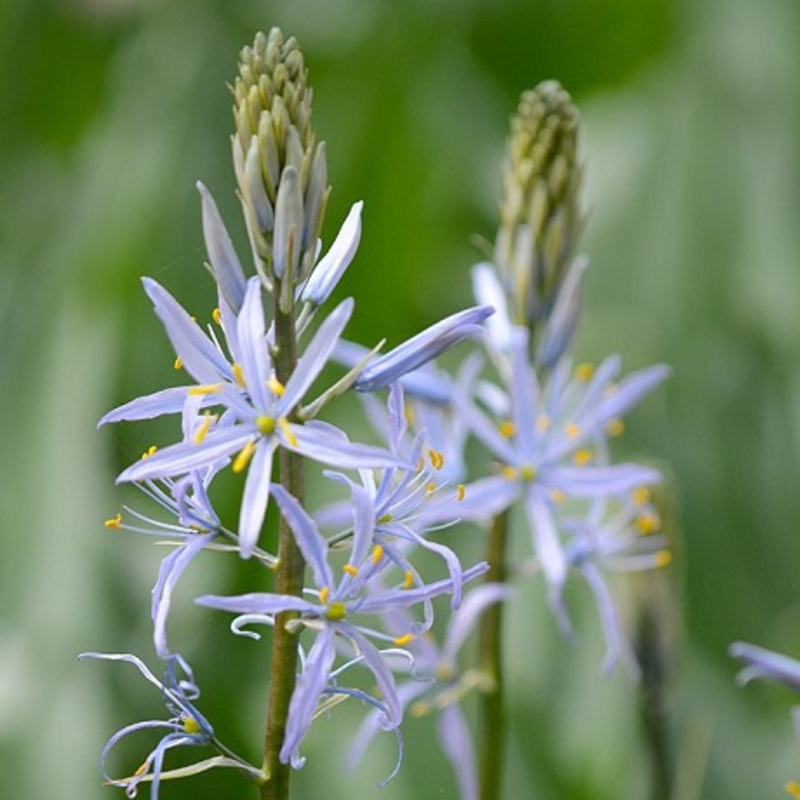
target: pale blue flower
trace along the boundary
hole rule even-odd
[[[130,654],[108,654],[88,652],[78,657],[132,663],[147,681],[157,688],[171,717],[165,720],[146,720],[128,725],[119,730],[108,741],[101,752],[101,768],[107,783],[124,788],[128,797],[134,797],[141,782],[151,782],[150,800],[157,800],[162,779],[194,774],[216,766],[236,767],[255,780],[262,779],[262,773],[227,749],[216,737],[211,725],[193,703],[200,696],[191,669],[181,657],[175,655],[166,662],[164,681],[158,679],[138,657]],[[167,731],[132,775],[126,778],[113,778],[107,773],[105,764],[109,752],[124,738],[137,731],[158,729]],[[178,746],[212,746],[221,756],[170,772],[164,772],[164,760],[168,751]]]
[[[527,329],[517,327],[513,338],[510,355],[507,394],[496,393],[495,406],[503,406],[504,418],[493,422],[471,402],[462,402],[460,409],[471,429],[501,463],[499,474],[469,484],[459,510],[463,519],[482,519],[494,516],[521,501],[524,505],[533,538],[534,550],[554,595],[558,593],[565,578],[568,564],[559,532],[556,508],[565,498],[619,495],[661,479],[656,470],[634,464],[608,465],[602,462],[609,427],[619,423],[621,417],[667,376],[668,370],[663,366],[655,366],[633,374],[618,384],[613,383],[621,367],[618,357],[607,358],[590,377],[579,370],[574,376],[567,361],[561,362],[544,386],[540,385],[529,361]]]
[[[220,459],[233,458],[234,471],[247,471],[238,529],[242,557],[250,557],[256,544],[268,505],[274,452],[281,446],[313,459],[345,468],[376,467],[397,464],[397,459],[385,450],[349,442],[345,437],[333,434],[330,426],[292,422],[288,419],[325,365],[352,312],[352,300],[345,300],[328,316],[306,348],[285,387],[276,380],[267,344],[260,280],[251,277],[234,329],[225,329],[232,360],[228,360],[217,343],[209,338],[165,289],[149,279],[144,283],[184,368],[198,384],[178,387],[134,400],[107,414],[100,423],[141,419],[182,411],[188,397],[199,395],[205,405],[222,407],[222,417],[208,416],[208,424],[191,439],[157,451],[123,471],[117,481],[138,481],[178,476],[217,463]]]
[[[389,611],[429,603],[433,598],[453,591],[453,579],[448,579],[425,585],[412,573],[395,586],[373,594],[369,589],[369,581],[389,566],[389,560],[379,547],[373,546],[374,508],[359,487],[354,487],[355,517],[349,557],[338,579],[329,561],[329,547],[313,520],[294,498],[280,486],[274,486],[274,496],[294,534],[298,545],[310,569],[315,587],[305,590],[304,597],[265,593],[254,593],[231,597],[203,596],[197,599],[198,604],[241,614],[240,621],[234,621],[234,630],[244,623],[261,622],[273,624],[276,615],[287,610],[299,613],[298,624],[315,631],[316,637],[306,659],[290,704],[286,734],[280,753],[282,762],[302,766],[299,748],[311,725],[320,699],[329,689],[332,670],[337,651],[336,640],[348,642],[363,664],[371,671],[380,690],[384,729],[395,729],[402,720],[402,707],[392,672],[383,654],[369,639],[390,642],[399,648],[425,629],[429,623],[409,622],[409,627],[399,636],[392,636],[374,627],[354,622],[353,617],[379,617]],[[463,580],[468,581],[486,570],[486,564],[464,571]]]

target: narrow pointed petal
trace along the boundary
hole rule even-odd
[[[300,299],[319,307],[324,303],[338,283],[355,255],[360,241],[361,231],[361,214],[364,202],[358,201],[353,205],[336,238],[327,253],[314,268],[302,291]]]
[[[325,320],[301,356],[291,377],[287,382],[281,402],[282,415],[286,414],[300,400],[326,364],[352,314],[354,303],[353,298],[348,298],[337,306]]]
[[[413,466],[384,448],[355,443],[331,435],[325,431],[309,424],[303,425],[289,425],[295,441],[281,441],[284,446],[314,460],[344,469],[376,468],[401,466],[409,468]]]
[[[264,312],[262,301],[260,279],[256,276],[248,281],[242,308],[237,322],[238,344],[241,351],[242,367],[247,383],[247,390],[256,408],[263,411],[269,407],[271,396],[267,388],[271,362],[267,348]]]
[[[311,726],[320,698],[328,683],[330,672],[336,653],[333,630],[325,626],[319,633],[312,646],[291,698],[285,736],[279,756],[283,763],[294,761],[299,757],[299,747]]]
[[[468,724],[463,713],[457,704],[447,705],[440,713],[437,724],[439,742],[454,771],[459,788],[459,794],[460,800],[478,800],[478,783],[476,765],[477,761]]]
[[[547,502],[536,488],[530,487],[526,494],[526,509],[533,539],[534,550],[549,585],[557,590],[563,585],[567,571],[567,564],[565,554],[558,533],[555,520]]]
[[[273,615],[285,611],[296,611],[302,613],[315,614],[319,613],[319,606],[297,596],[268,593],[248,593],[248,594],[229,596],[203,595],[195,599],[195,603],[202,606],[240,614],[267,615]]]
[[[730,655],[745,662],[746,666],[737,674],[737,683],[743,685],[754,679],[760,678],[774,680],[800,692],[800,662],[787,656],[751,644],[740,642],[734,642],[729,649]]]
[[[385,387],[398,380],[404,375],[422,366],[465,339],[483,333],[484,329],[480,324],[495,311],[491,306],[477,306],[449,316],[399,345],[387,354],[372,361],[364,370],[354,385],[360,391],[374,391]]]
[[[547,480],[550,485],[567,493],[584,497],[608,495],[622,495],[634,489],[661,481],[661,475],[654,469],[631,463],[610,466],[554,467],[548,471]]]
[[[179,386],[170,388],[137,398],[114,409],[103,416],[98,423],[98,427],[110,423],[125,421],[135,421],[155,418],[164,414],[182,413],[190,386]],[[209,401],[214,400],[210,396]]]
[[[258,434],[252,426],[236,426],[213,431],[199,444],[192,442],[181,442],[159,450],[135,463],[122,472],[117,479],[118,483],[170,477],[184,474],[196,469],[209,466],[239,451],[245,443]]]
[[[616,386],[614,390],[599,402],[596,411],[597,417],[605,420],[620,417],[625,414],[670,375],[671,371],[667,365],[655,365],[629,375]]]
[[[332,587],[334,583],[334,577],[330,566],[327,561],[328,549],[327,543],[320,533],[312,519],[296,499],[281,486],[276,484],[273,490],[275,499],[284,517],[294,533],[297,544],[312,571],[317,588]]]
[[[249,558],[256,546],[263,524],[269,499],[273,458],[273,454],[277,447],[277,440],[272,439],[261,439],[257,445],[247,472],[240,512],[238,533],[240,553],[243,558]]]
[[[199,534],[189,535],[179,547],[162,560],[157,580],[152,590],[151,616],[153,623],[153,630],[155,650],[160,659],[166,660],[173,655],[167,646],[166,628],[173,592],[181,576],[189,564],[200,551],[215,538],[215,534]]]
[[[493,307],[496,311],[487,321],[486,325],[491,344],[500,351],[505,352],[510,348],[512,339],[512,325],[508,312],[505,292],[495,269],[491,263],[483,262],[474,266],[471,271],[473,291],[473,295],[479,304]]]
[[[487,583],[474,589],[467,594],[457,612],[452,615],[446,632],[442,648],[442,657],[448,661],[455,662],[458,653],[467,637],[472,633],[480,617],[489,606],[508,599],[512,594],[512,590],[509,586],[497,583]]]
[[[185,369],[200,385],[216,383],[222,379],[230,379],[232,375],[230,366],[225,358],[215,345],[170,293],[154,280],[145,277],[141,281],[154,306],[155,312],[164,325],[175,352],[180,358]]]
[[[512,358],[511,393],[512,415],[520,448],[524,454],[531,454],[535,448],[536,417],[541,404],[538,386],[535,375],[530,363],[528,351],[528,331],[518,326],[513,332],[512,345]]]
[[[230,238],[212,195],[202,183],[198,181],[197,188],[201,196],[203,232],[207,251],[215,279],[223,295],[230,306],[236,313],[240,310],[244,297],[246,279]]]

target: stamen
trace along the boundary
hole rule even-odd
[[[249,440],[244,446],[233,461],[232,467],[232,471],[237,474],[241,472],[246,468],[256,449],[256,440]]]
[[[549,495],[552,501],[557,504],[561,504],[566,500],[566,495],[564,491],[556,488],[550,489]]]
[[[573,461],[577,466],[581,467],[591,462],[593,456],[590,450],[585,449],[576,451],[573,457]]]
[[[434,469],[438,471],[442,469],[444,465],[444,456],[442,452],[431,449],[429,452],[429,457],[431,464]]]
[[[196,396],[198,395],[203,396],[218,393],[222,390],[222,383],[217,383],[215,384],[211,384],[192,387],[188,388],[188,394]]]
[[[457,501],[463,501],[465,497],[466,492],[466,488],[464,484],[458,484],[456,493]]]
[[[319,591],[318,595],[321,603],[326,605],[329,596],[330,588],[324,585]]]
[[[246,388],[246,383],[244,375],[243,369],[240,364],[234,362],[231,366],[234,377],[236,384],[241,388]]]
[[[787,782],[785,788],[786,792],[794,798],[800,799],[800,783],[792,780]]]
[[[506,420],[501,422],[499,426],[499,431],[502,436],[506,438],[511,438],[516,432],[516,426],[512,421]]]
[[[577,438],[581,432],[581,427],[574,423],[570,423],[566,425],[565,431],[568,438],[573,439]]]
[[[183,365],[182,358],[181,360],[180,356],[176,356],[176,357],[173,363],[173,368],[177,371],[181,369],[182,369]]]
[[[594,366],[590,363],[586,362],[578,365],[575,369],[575,377],[583,381],[588,381],[594,373]]]
[[[509,480],[516,480],[519,475],[518,470],[511,466],[507,465],[502,468],[501,473],[503,477]]]
[[[342,568],[344,572],[353,577],[356,577],[359,573],[359,569],[351,564],[345,564]]]
[[[105,527],[116,530],[121,530],[123,526],[122,525],[122,514],[118,512],[115,517],[105,520],[104,523]]]
[[[644,506],[650,501],[650,493],[648,487],[637,487],[632,493],[633,502],[638,506]]]
[[[623,420],[616,418],[609,421],[606,425],[606,433],[612,437],[617,437],[623,434],[625,429],[625,425]]]
[[[201,444],[205,438],[212,425],[216,420],[216,416],[208,413],[206,413],[201,424],[200,425],[194,436],[194,443],[197,445]]]
[[[414,578],[413,574],[410,570],[406,571],[403,584],[403,589],[409,589],[413,587],[414,583]]]
[[[147,458],[154,454],[158,449],[156,445],[151,445],[146,451],[142,453],[141,459]]]
[[[660,527],[660,520],[655,513],[643,513],[637,517],[636,525],[642,535],[648,535],[657,531]]]
[[[403,646],[410,643],[415,638],[412,633],[408,633],[393,640],[395,645],[399,646]]]
[[[545,432],[549,430],[551,426],[552,422],[551,418],[546,415],[541,415],[536,422],[536,428],[541,432]]]
[[[379,518],[375,523],[379,525],[386,524],[392,521],[394,517],[391,513],[386,513]]]
[[[384,552],[384,548],[378,544],[374,548],[371,559],[373,564],[377,565],[383,556]]]
[[[277,423],[285,437],[289,445],[293,447],[298,447],[298,440],[285,416],[277,419]]]
[[[219,307],[215,307],[212,312],[211,316],[213,321],[217,326],[221,325],[221,312]]]
[[[267,388],[277,397],[282,397],[285,392],[285,387],[275,376],[271,376],[267,382]]]
[[[656,567],[661,568],[665,567],[671,563],[672,559],[672,555],[670,551],[666,550],[662,550],[655,553]]]

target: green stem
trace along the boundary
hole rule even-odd
[[[502,625],[503,603],[494,603],[486,610],[481,619],[479,634],[481,669],[490,678],[489,685],[481,696],[481,738],[478,758],[480,773],[480,800],[500,800],[505,749],[505,733],[506,723],[504,701],[502,650]],[[508,511],[494,518],[490,529],[487,557],[489,568],[486,578],[487,582],[503,583],[507,580],[506,555],[508,535]]]
[[[266,780],[260,789],[260,800],[288,800],[291,765],[281,763],[279,755],[285,736],[290,701],[295,687],[298,661],[298,634],[287,630],[287,623],[298,615],[294,612],[283,612],[276,616],[273,637],[264,749],[264,768]],[[275,579],[275,591],[280,594],[300,596],[303,588],[305,563],[291,530],[281,516],[278,535],[278,562]],[[277,305],[281,287],[275,286],[275,359],[276,377],[284,386],[297,364],[297,347],[293,312],[284,314]],[[279,451],[279,481],[284,488],[302,503],[304,493],[303,458],[282,447]]]

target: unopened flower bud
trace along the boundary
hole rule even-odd
[[[507,293],[513,321],[533,329],[546,318],[552,309],[558,292],[570,265],[583,220],[577,203],[583,170],[577,158],[578,114],[568,93],[556,81],[547,81],[522,94],[517,113],[512,119],[500,210],[501,222],[495,246],[495,261]]]

